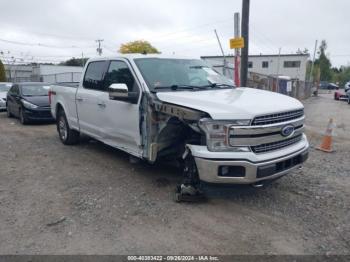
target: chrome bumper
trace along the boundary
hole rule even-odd
[[[301,167],[303,162],[305,162],[308,156],[308,152],[309,144],[293,153],[270,160],[259,162],[254,162],[244,159],[240,160],[226,159],[207,159],[199,157],[195,157],[196,164],[198,169],[200,180],[210,183],[229,184],[251,184],[266,180],[272,180],[283,176],[292,171]],[[220,175],[220,167],[240,167],[240,170],[244,170],[244,175],[237,176],[237,174],[233,174],[233,176],[227,175],[224,176]]]

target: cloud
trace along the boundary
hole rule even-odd
[[[50,48],[42,46],[33,46],[17,45],[0,42],[0,50],[9,50],[18,56],[22,53],[29,53],[37,59],[45,57],[57,60],[72,56],[80,56],[82,52],[89,56],[95,55],[96,44],[94,40],[100,38],[104,39],[103,45],[106,56],[116,51],[121,43],[144,38],[152,43],[164,53],[172,53],[195,56],[221,54],[214,33],[214,28],[218,31],[226,53],[232,52],[228,47],[228,39],[233,36],[233,13],[241,10],[241,0],[221,0],[217,1],[207,0],[169,0],[165,1],[157,0],[140,1],[134,0],[101,0],[97,1],[69,0],[52,1],[36,0],[26,1],[14,0],[10,1],[0,0],[1,11],[0,22],[0,38],[15,41],[30,43],[41,43],[63,48]],[[329,1],[307,0],[285,0],[281,1],[271,0],[259,1],[251,1],[250,33],[250,53],[254,54],[265,53],[277,53],[281,46],[284,53],[294,52],[299,48],[312,50],[316,39],[326,39],[329,44],[329,52],[334,65],[347,64],[350,60],[350,34],[346,33],[350,25],[350,20],[346,18],[350,9],[350,1],[345,0]],[[336,56],[340,54],[349,54],[349,56]],[[76,46],[76,48],[66,48],[70,46]]]

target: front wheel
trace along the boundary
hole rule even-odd
[[[79,138],[80,134],[77,131],[70,129],[66,116],[63,110],[61,110],[58,114],[57,120],[56,122],[57,128],[61,142],[66,145],[71,145],[76,144],[79,142]]]
[[[20,109],[19,114],[20,121],[22,125],[24,125],[28,124],[28,121],[26,117],[23,109]]]

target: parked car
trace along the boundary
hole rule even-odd
[[[23,125],[33,121],[49,121],[53,120],[50,109],[49,96],[48,97],[49,88],[49,84],[38,82],[39,83],[30,82],[26,83],[17,83],[13,84],[7,95],[7,113],[8,117],[18,117]]]
[[[346,100],[346,101],[348,100],[347,89],[343,90],[341,89],[339,89],[335,91],[334,94],[334,99],[337,100]]]
[[[7,93],[11,87],[12,85],[12,83],[8,82],[0,82],[0,111],[6,110],[6,101]]]
[[[300,167],[307,160],[309,144],[304,132],[304,107],[298,100],[282,94],[250,88],[235,88],[233,82],[217,72],[201,60],[176,58],[157,55],[127,55],[120,57],[90,59],[85,67],[82,80],[77,87],[58,85],[53,85],[50,90],[51,112],[56,121],[59,137],[64,145],[77,144],[80,134],[85,134],[113,147],[120,149],[134,156],[152,163],[163,158],[181,159],[184,167],[184,180],[177,188],[176,199],[181,200],[187,197],[199,194],[198,185],[200,181],[227,184],[251,184],[258,186],[281,177]]]
[[[350,89],[349,87],[346,91],[347,99],[348,104],[350,104]]]
[[[326,81],[321,81],[319,87],[320,89],[335,90],[339,89],[339,86],[333,83],[330,83]]]

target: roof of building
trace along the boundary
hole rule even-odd
[[[249,55],[249,57],[281,57],[296,57],[305,56],[307,57],[311,55],[307,54],[276,54],[261,54],[257,55]],[[217,56],[201,56],[201,58],[222,58],[224,57],[219,55]],[[225,57],[234,57],[234,55],[230,54]]]

